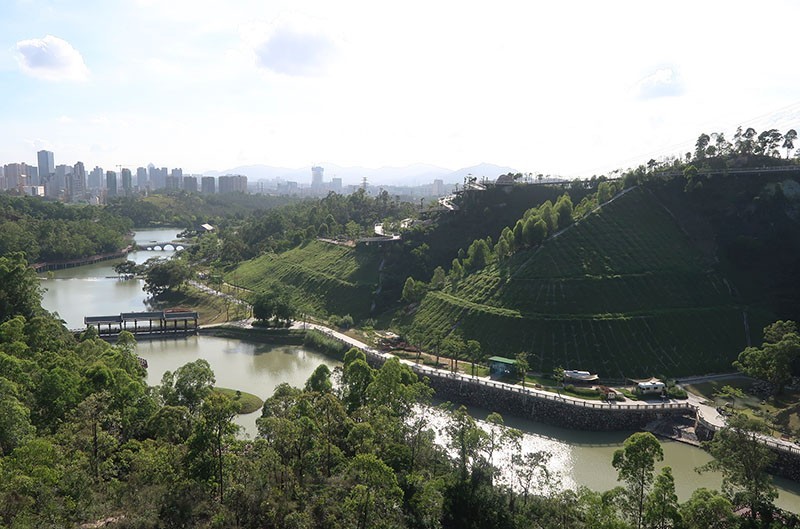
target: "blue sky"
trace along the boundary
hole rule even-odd
[[[197,172],[257,163],[296,168],[322,162],[373,167],[428,163],[454,169],[487,161],[525,171],[581,176],[627,167],[656,156],[686,152],[700,132],[723,131],[731,137],[737,124],[786,129],[800,125],[800,71],[797,67],[796,21],[800,19],[800,3],[788,1],[750,2],[605,2],[568,0],[559,2],[412,0],[402,2],[273,0],[3,0],[0,7],[0,162],[34,162],[37,149],[53,149],[57,163],[134,167],[150,163]]]

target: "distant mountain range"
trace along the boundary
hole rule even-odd
[[[370,185],[402,185],[411,186],[429,184],[435,179],[441,179],[446,184],[462,183],[465,177],[470,174],[480,179],[484,177],[493,180],[501,174],[519,172],[509,167],[486,163],[482,163],[474,166],[453,170],[428,164],[417,164],[401,167],[382,167],[377,169],[360,167],[344,167],[331,164],[319,164],[324,170],[324,180],[329,181],[334,177],[342,178],[343,185],[360,184],[365,176]],[[311,166],[293,169],[257,164],[236,167],[222,171],[208,171],[203,174],[210,176],[219,176],[229,174],[239,174],[247,176],[250,181],[282,179],[288,181],[294,181],[300,184],[311,184]]]

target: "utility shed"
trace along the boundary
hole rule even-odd
[[[516,360],[498,356],[489,357],[490,376],[495,376],[499,377],[516,374]]]

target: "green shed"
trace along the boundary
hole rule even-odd
[[[490,376],[495,376],[499,377],[516,374],[516,360],[498,356],[489,357]]]

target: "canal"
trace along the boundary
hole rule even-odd
[[[338,363],[315,352],[295,346],[279,346],[208,336],[192,336],[187,338],[145,341],[138,344],[138,354],[148,360],[148,384],[159,385],[163,372],[172,371],[188,362],[202,358],[208,361],[215,373],[216,385],[253,393],[265,400],[281,382],[286,382],[294,386],[302,386],[316,367],[323,362],[333,369]],[[120,280],[111,268],[119,261],[107,261],[92,265],[56,271],[41,276],[44,289],[43,307],[58,314],[69,328],[82,328],[84,316],[118,314],[122,312],[147,310],[147,295],[140,280]],[[505,418],[506,424],[525,432],[523,444],[526,451],[547,450],[553,453],[551,469],[560,475],[562,488],[585,486],[595,490],[607,490],[617,485],[616,472],[611,465],[613,453],[631,432],[588,432],[563,429],[509,416]],[[716,473],[699,474],[694,470],[710,460],[710,456],[698,448],[671,441],[662,441],[665,459],[662,465],[672,466],[679,500],[684,501],[699,487],[720,489],[721,476]],[[780,494],[776,505],[794,512],[800,512],[800,484],[776,478]],[[172,240],[178,232],[174,229],[140,230],[135,237],[137,243]],[[250,437],[256,434],[255,421],[260,412],[237,417],[236,421]],[[129,255],[130,259],[140,263],[153,256],[168,257],[172,252],[156,251],[140,251]],[[431,419],[435,425],[444,425],[444,412],[432,410]],[[471,413],[478,419],[486,418],[487,410],[472,408]]]

